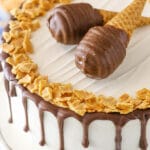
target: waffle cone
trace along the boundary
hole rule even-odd
[[[141,27],[145,25],[150,25],[150,17],[141,17],[138,24],[136,25],[139,27]]]
[[[101,16],[103,16],[103,20],[104,24],[105,24],[118,14],[118,12],[115,12],[101,9],[99,11]],[[137,23],[137,27],[141,27],[145,25],[150,25],[150,17],[140,17],[139,21]]]
[[[131,36],[133,31],[136,29],[138,24],[139,24],[139,20],[144,7],[147,0],[134,0],[131,4],[117,15],[106,24],[106,25],[110,25],[123,30],[130,36]]]
[[[104,25],[105,24],[109,21],[118,14],[116,13],[118,12],[114,12],[106,10],[100,9],[99,12],[100,14],[103,18]]]

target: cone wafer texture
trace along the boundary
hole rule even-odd
[[[140,18],[144,7],[147,0],[134,0],[130,5],[117,15],[111,20],[106,24],[109,25],[110,25],[123,30],[130,36],[131,36],[132,32],[137,28],[138,21]]]
[[[103,24],[105,24],[111,20],[111,19],[117,15],[118,15],[119,12],[115,12],[107,10],[101,9],[99,11],[100,14],[103,18]],[[141,27],[145,25],[150,25],[150,17],[145,17],[141,16],[136,25],[136,27]]]

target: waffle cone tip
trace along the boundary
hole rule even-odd
[[[141,17],[142,12],[144,8],[145,4],[147,0],[135,0],[122,11],[106,24],[109,25],[110,25],[123,30],[130,36],[132,35],[132,32],[136,29],[138,24]]]

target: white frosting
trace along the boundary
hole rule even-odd
[[[111,76],[106,79],[97,81],[86,77],[77,69],[74,63],[74,52],[75,46],[67,46],[57,43],[51,36],[46,25],[47,16],[41,18],[41,27],[39,30],[32,34],[32,42],[34,47],[35,53],[31,55],[32,59],[38,64],[41,74],[49,76],[49,80],[55,82],[71,82],[74,86],[76,88],[86,89],[97,94],[100,93],[117,96],[124,92],[128,92],[132,94],[138,89],[144,87],[150,87],[150,76],[149,78],[150,70],[149,68],[150,64],[150,26],[144,27],[136,31],[127,50],[127,55],[124,61],[118,69]],[[32,101],[28,101],[28,107],[29,121],[31,132],[25,134],[22,130],[25,123],[23,108],[21,102],[21,96],[18,89],[18,97],[12,99],[12,107],[14,119],[14,124],[8,124],[7,119],[9,117],[8,102],[5,90],[2,81],[2,74],[0,74],[0,130],[9,145],[11,146],[12,150],[59,150],[59,140],[57,120],[52,114],[45,112],[45,116],[44,118],[46,138],[47,145],[41,148],[38,143],[40,140],[40,127],[37,109]],[[89,126],[89,138],[90,144],[88,150],[115,150],[115,144],[114,140],[115,136],[115,127],[111,121],[106,121],[96,120]],[[81,144],[83,134],[81,123],[73,118],[69,118],[65,120],[64,127],[65,150],[84,150]],[[122,150],[138,150],[138,144],[140,136],[140,124],[139,120],[134,120],[129,122],[123,127],[122,134]],[[94,7],[119,11],[127,5],[133,0],[81,0],[84,2],[90,2]],[[150,120],[147,126],[147,133],[148,143],[150,146]],[[143,15],[146,16],[150,15],[150,4],[144,11]],[[148,150],[150,150],[149,146]]]
[[[91,79],[87,77],[82,73],[80,71],[76,66],[74,60],[74,56],[76,45],[70,46],[61,44],[55,41],[55,40],[51,35],[48,29],[47,24],[47,20],[49,16],[49,12],[46,16],[40,19],[41,28],[32,34],[32,41],[34,48],[35,52],[31,56],[34,62],[38,63],[40,73],[48,76],[50,81],[55,82],[73,83],[74,88],[83,89],[94,92],[94,93],[98,94],[102,93],[107,95],[118,96],[122,93],[125,92],[132,94],[139,89],[145,87],[150,88],[150,80],[149,76],[150,72],[149,68],[150,62],[150,49],[149,51],[150,43],[150,26],[146,26],[135,31],[135,32],[127,49],[127,53],[126,57],[123,62],[115,72],[106,79],[98,80]],[[131,0],[118,0],[120,1],[112,0],[105,1],[95,0],[78,0],[78,2],[88,2],[94,6],[94,7],[114,10],[115,11],[119,11],[128,5]],[[148,3],[143,12],[143,16],[150,16],[150,6]],[[76,0],[73,2],[77,2]]]

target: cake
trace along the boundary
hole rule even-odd
[[[145,26],[135,31],[127,50],[127,55],[123,62],[115,72],[107,78],[99,80],[90,79],[83,74],[75,65],[74,60],[74,56],[76,45],[64,45],[57,42],[51,35],[47,26],[47,22],[54,4],[47,1],[40,1],[40,6],[36,0],[27,1],[22,5],[21,9],[12,11],[13,16],[9,26],[5,30],[3,37],[8,44],[4,44],[0,59],[2,64],[3,72],[1,75],[0,93],[1,97],[0,106],[0,130],[9,148],[16,150],[24,149],[33,150],[60,150],[80,150],[84,149],[95,150],[128,150],[130,149],[135,150],[140,149],[144,150],[149,149],[150,134],[149,121],[150,111],[149,109],[150,105],[149,64],[150,66],[149,56],[150,26]],[[96,8],[111,9],[115,11],[120,11],[132,2],[128,0],[120,0],[119,2],[114,0],[109,1],[89,0],[73,0],[73,2],[88,2]],[[15,19],[17,17],[24,32],[12,32],[13,39],[8,32],[11,29],[17,29],[17,23]],[[143,12],[143,16],[150,16],[150,5],[147,4]],[[13,52],[14,48],[11,43],[15,38],[22,37],[22,34],[26,36],[18,41],[14,41],[16,53]],[[29,9],[33,7],[36,9],[28,12],[20,11],[24,8]],[[28,2],[33,2],[34,5],[24,5]],[[14,124],[8,124],[7,118],[10,114],[9,122]],[[25,49],[29,56],[23,54]],[[28,133],[23,133],[22,128]],[[29,22],[35,18],[40,20],[36,20]],[[2,80],[4,74],[4,85]],[[56,99],[49,99],[54,96]],[[31,30],[31,40],[29,40]],[[21,56],[16,54],[21,52]],[[49,85],[46,84],[49,79]]]

